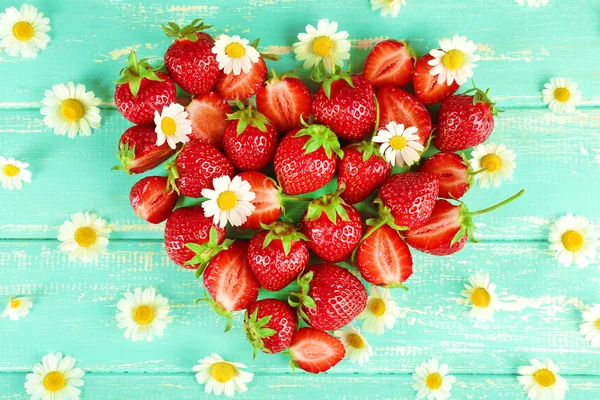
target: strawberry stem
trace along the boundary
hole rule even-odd
[[[283,201],[297,201],[310,202],[314,200],[313,198],[302,197],[296,196],[289,196],[282,194],[280,196]]]
[[[372,135],[375,136],[377,135],[379,129],[380,117],[380,110],[379,103],[377,99],[376,95],[373,95],[375,103],[376,109],[376,117],[374,125],[374,127]]]
[[[522,190],[505,200],[497,204],[487,208],[480,210],[467,213],[471,216],[476,215],[481,215],[499,208],[511,202],[520,197],[524,194],[525,190],[523,188]]]

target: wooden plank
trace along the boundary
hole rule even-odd
[[[254,363],[241,326],[242,315],[235,315],[233,331],[223,335],[224,321],[218,319],[208,305],[195,306],[193,300],[203,296],[201,282],[195,280],[193,273],[171,264],[160,243],[117,242],[110,244],[110,252],[96,264],[86,265],[70,261],[58,251],[55,241],[26,242],[2,241],[0,245],[0,264],[4,273],[0,285],[0,302],[6,302],[10,296],[23,295],[31,297],[35,304],[31,314],[19,322],[0,321],[0,371],[25,371],[46,352],[59,351],[78,357],[87,370],[97,372],[143,372],[172,373],[187,372],[201,354],[217,352],[253,366],[253,370],[262,373],[285,373],[289,371],[288,358],[283,355],[259,355]],[[474,374],[511,374],[531,357],[549,357],[561,366],[566,374],[600,374],[600,349],[592,349],[578,332],[582,309],[598,301],[597,291],[600,286],[600,266],[597,262],[582,270],[559,268],[544,243],[532,242],[475,243],[453,257],[443,258],[415,254],[415,272],[408,282],[409,292],[398,289],[392,291],[403,313],[395,328],[380,336],[366,334],[376,352],[367,368],[343,361],[332,373],[408,373],[423,360],[433,356],[450,362],[457,373]],[[165,336],[152,343],[133,343],[123,338],[123,331],[116,328],[115,306],[124,291],[138,287],[154,287],[170,300],[174,321],[166,328]],[[509,310],[497,311],[495,322],[481,323],[468,318],[468,309],[458,302],[463,285],[474,271],[489,273],[497,285],[500,298]],[[276,297],[285,298],[285,291]]]

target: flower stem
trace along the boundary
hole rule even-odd
[[[487,171],[487,168],[483,168],[479,170],[471,173],[472,176],[474,176],[486,171]]]
[[[474,215],[479,215],[492,211],[501,207],[507,204],[520,197],[524,194],[525,190],[523,188],[521,191],[505,200],[493,206],[480,210],[472,212],[469,212],[469,215],[473,216]]]
[[[285,201],[301,201],[310,202],[314,200],[314,199],[311,198],[294,196],[289,196],[281,194],[281,199]]]

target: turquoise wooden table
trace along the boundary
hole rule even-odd
[[[553,359],[570,385],[567,399],[600,400],[600,349],[591,347],[578,332],[582,310],[600,301],[600,264],[596,261],[584,269],[559,266],[548,247],[549,224],[568,211],[588,217],[593,224],[600,225],[600,78],[598,6],[588,1],[553,1],[541,8],[520,7],[512,0],[468,1],[409,0],[396,19],[371,11],[368,0],[172,0],[31,0],[51,21],[51,43],[35,60],[16,58],[0,52],[0,155],[30,162],[34,180],[19,191],[0,190],[0,304],[17,295],[28,296],[35,302],[31,314],[19,321],[0,320],[0,399],[25,399],[25,376],[44,354],[59,351],[77,358],[86,373],[82,399],[188,399],[206,397],[191,368],[211,352],[248,365],[255,377],[242,399],[414,399],[411,375],[417,365],[433,356],[448,364],[457,378],[451,394],[457,399],[526,399],[515,372],[532,357]],[[254,362],[241,325],[242,315],[236,315],[232,331],[223,335],[223,324],[208,306],[194,306],[203,289],[192,273],[170,263],[162,243],[163,225],[152,226],[134,216],[127,197],[135,178],[110,170],[116,161],[113,150],[121,133],[130,125],[113,107],[113,83],[131,48],[143,56],[161,56],[170,42],[159,26],[168,20],[183,24],[199,16],[214,26],[212,33],[226,32],[261,39],[262,50],[281,54],[278,71],[297,68],[290,46],[306,24],[325,18],[335,20],[350,33],[354,69],[359,70],[368,51],[379,39],[390,37],[408,39],[421,55],[437,45],[437,39],[459,33],[475,41],[482,59],[475,72],[477,86],[489,88],[499,107],[505,109],[489,142],[504,143],[517,154],[516,178],[497,189],[472,189],[464,199],[473,209],[482,208],[525,187],[527,195],[512,205],[477,219],[479,242],[451,257],[437,258],[415,252],[415,271],[409,282],[410,291],[392,290],[403,314],[393,329],[380,336],[369,335],[375,356],[364,367],[344,361],[327,373],[315,377],[298,370],[292,374],[285,355],[259,355]],[[67,138],[54,135],[44,124],[39,110],[46,89],[70,81],[84,83],[102,99],[102,127],[90,137]],[[115,322],[116,304],[124,292],[135,287],[154,287],[171,301],[173,320],[163,336],[151,343],[127,341]],[[115,225],[107,253],[96,263],[71,262],[58,250],[57,229],[71,213],[93,211]],[[476,271],[488,273],[511,310],[497,311],[495,322],[478,322],[468,317],[468,309],[457,301],[469,276]],[[552,76],[567,76],[579,84],[584,100],[574,115],[552,114],[541,101],[542,86]],[[2,0],[0,8],[21,5],[14,0]]]

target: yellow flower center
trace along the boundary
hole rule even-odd
[[[544,387],[548,387],[552,386],[556,382],[556,378],[554,373],[549,370],[545,368],[539,370],[534,374],[534,378],[537,383],[541,386]]]
[[[50,392],[57,392],[61,390],[65,387],[66,380],[64,375],[60,372],[56,371],[52,371],[44,377],[43,384],[46,390]]]
[[[146,305],[140,305],[135,309],[133,317],[134,321],[140,325],[148,325],[153,321],[154,317],[154,311],[150,306]]]
[[[596,322],[596,325],[599,330],[600,328],[600,320],[599,318]]]
[[[90,247],[95,243],[96,239],[96,233],[92,228],[88,227],[80,227],[75,233],[74,238],[78,245],[82,247]]]
[[[20,169],[14,165],[12,164],[6,164],[5,166],[4,164],[3,171],[4,175],[8,177],[13,177],[18,175],[20,171]]]
[[[61,114],[66,121],[73,122],[80,120],[84,115],[84,105],[78,100],[73,98],[64,100],[61,104],[60,110]]]
[[[218,207],[222,210],[227,211],[234,209],[238,203],[238,198],[236,194],[232,191],[227,190],[218,195],[217,202]]]
[[[10,308],[15,309],[19,307],[21,303],[21,300],[19,299],[15,299],[10,301]]]
[[[359,349],[363,348],[365,345],[364,341],[360,335],[355,333],[350,333],[347,338],[348,343],[352,348]]]
[[[212,375],[213,379],[220,383],[225,383],[232,379],[235,373],[235,367],[229,363],[225,362],[218,362],[212,365]]]
[[[391,138],[389,143],[391,147],[395,150],[400,150],[404,149],[407,145],[407,141],[404,137],[400,136],[395,136]]]
[[[33,30],[33,26],[29,22],[21,21],[16,23],[13,27],[13,34],[15,38],[21,41],[26,41],[30,39],[33,35],[34,31]]]
[[[483,308],[488,307],[491,301],[491,297],[489,293],[486,289],[482,288],[478,288],[471,294],[471,299],[473,303],[476,307]]]
[[[502,165],[502,161],[498,155],[494,154],[486,154],[481,160],[481,166],[489,172],[494,172],[498,170],[499,170]]]
[[[238,59],[244,56],[245,54],[245,50],[244,46],[239,43],[235,42],[232,42],[226,46],[225,51],[230,58],[234,58]]]
[[[583,236],[577,231],[569,230],[563,234],[561,239],[564,246],[568,251],[572,252],[576,252],[580,250],[583,246],[584,240]]]
[[[328,57],[333,46],[333,41],[329,37],[325,36],[320,36],[314,40],[312,45],[313,51],[317,56],[322,57]]]
[[[377,317],[381,317],[384,314],[386,310],[386,306],[385,302],[381,299],[375,299],[370,303],[369,308],[371,312],[371,313]]]
[[[175,134],[177,128],[176,123],[174,119],[170,117],[164,117],[161,122],[161,129],[166,136],[171,136]]]
[[[428,375],[425,382],[427,387],[432,390],[436,390],[440,388],[442,385],[442,378],[440,374],[436,373],[433,373]]]
[[[564,87],[560,87],[560,88],[555,89],[554,94],[555,99],[560,102],[566,102],[570,99],[571,95],[570,90]]]
[[[454,49],[446,53],[443,57],[442,61],[445,67],[449,70],[453,71],[458,69],[463,66],[464,62],[464,54],[460,50]]]

